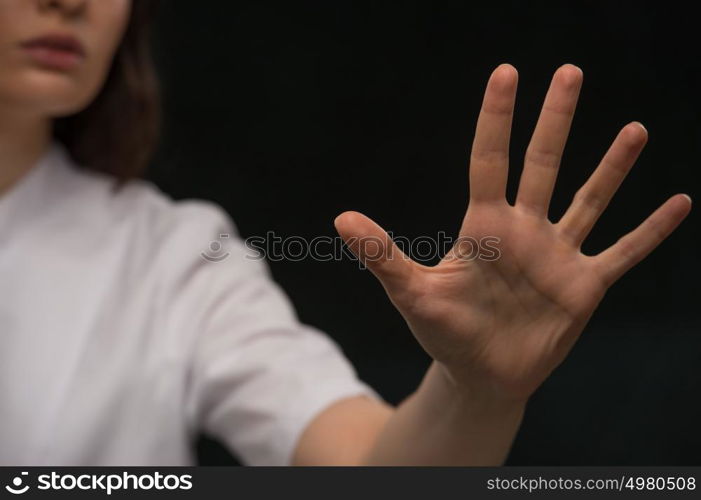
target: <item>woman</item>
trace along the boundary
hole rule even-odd
[[[457,244],[437,267],[426,267],[407,259],[378,225],[359,213],[345,212],[334,221],[341,236],[374,273],[433,362],[417,390],[395,409],[359,380],[335,344],[323,334],[298,322],[288,300],[271,280],[264,264],[251,258],[228,217],[218,207],[202,201],[173,202],[148,183],[134,179],[148,161],[157,130],[156,91],[145,41],[149,2],[124,0],[0,0],[0,292],[0,463],[18,465],[160,465],[193,463],[191,441],[200,430],[218,437],[248,464],[499,464],[504,461],[531,394],[567,354],[609,286],[665,239],[691,210],[689,196],[675,195],[633,231],[598,256],[584,256],[579,248],[644,146],[648,134],[638,122],[624,126],[595,172],[577,194],[565,215],[555,225],[547,220],[547,210],[582,81],[581,70],[566,64],[555,73],[528,150],[515,205],[505,202],[509,138],[518,76],[513,66],[500,65],[488,81],[470,160],[470,201]],[[216,264],[200,256],[202,244],[218,238],[230,234],[229,257]],[[498,242],[498,259],[474,259],[465,244],[488,237]]]

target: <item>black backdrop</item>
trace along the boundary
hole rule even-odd
[[[697,195],[699,125],[697,27],[690,12],[668,2],[424,2],[334,1],[269,3],[258,0],[227,2],[194,2],[164,1],[154,34],[155,50],[163,83],[165,115],[163,143],[149,177],[175,198],[205,198],[219,203],[232,215],[242,236],[262,235],[271,230],[282,236],[335,235],[332,219],[344,209],[360,209],[396,234],[411,237],[457,232],[468,197],[466,160],[486,78],[497,64],[510,61],[521,72],[513,136],[510,192],[513,199],[520,163],[553,70],[568,61],[584,69],[585,81],[550,215],[559,218],[577,187],[587,178],[621,126],[634,119],[643,122],[651,134],[645,152],[586,244],[585,251],[597,252],[639,223],[651,211],[676,191]],[[699,321],[698,206],[676,234],[609,292],[570,357],[532,398],[508,464],[701,464],[701,334]],[[390,402],[397,403],[416,386],[429,362],[372,276],[352,262],[304,262],[272,262],[273,275],[291,297],[302,320],[324,330],[339,342],[361,375]],[[204,439],[198,445],[201,464],[231,463],[224,449]]]

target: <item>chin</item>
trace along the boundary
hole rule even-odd
[[[38,112],[48,117],[57,118],[74,114],[86,108],[93,100],[99,89],[99,85],[87,82],[77,76],[58,72],[40,71],[31,71],[19,78],[5,79],[0,79],[0,92],[3,96],[2,101],[15,103],[31,112]]]

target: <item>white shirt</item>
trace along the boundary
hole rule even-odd
[[[203,201],[172,201],[146,180],[132,181],[116,192],[112,177],[76,168],[61,145],[55,142],[38,164],[0,198],[0,465],[189,465],[195,462],[193,443],[199,430],[221,440],[248,465],[288,465],[296,442],[311,419],[338,399],[361,394],[380,397],[359,379],[335,342],[315,329],[299,323],[287,297],[271,279],[266,262],[245,257],[254,255],[237,235],[232,221],[219,206]],[[220,252],[213,254],[209,245],[223,234],[231,235]],[[203,259],[202,252],[217,256],[231,254],[219,263]]]

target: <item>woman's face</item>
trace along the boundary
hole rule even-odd
[[[129,19],[132,0],[0,0],[0,113],[17,110],[51,118],[73,114],[86,107],[97,94],[105,80]]]

